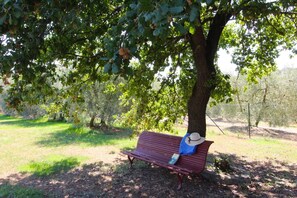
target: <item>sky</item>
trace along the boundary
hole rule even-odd
[[[226,52],[228,51],[222,50],[218,51],[219,55],[218,64],[221,70],[224,74],[228,74],[235,75],[237,74],[237,71],[235,71],[236,67],[236,65],[232,64],[231,61],[232,60],[231,55]],[[289,54],[291,53],[288,51],[281,51],[280,54],[279,58],[276,59],[276,63],[279,70],[286,68],[297,68],[297,55],[296,55],[292,58],[290,58]]]

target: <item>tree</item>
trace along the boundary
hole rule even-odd
[[[296,85],[297,81],[297,68],[286,68],[270,73],[272,74],[261,79],[256,83],[251,83],[247,82],[246,77],[241,75],[231,77],[231,84],[237,87],[237,99],[228,104],[220,104],[208,109],[208,115],[217,118],[224,118],[233,121],[247,121],[248,111],[248,104],[250,107],[250,119],[253,125],[257,127],[260,122],[265,122],[272,126],[287,126],[296,124],[296,107],[294,98],[296,98],[297,89]]]
[[[256,81],[258,77],[268,74],[275,69],[274,61],[281,47],[294,50],[297,22],[296,11],[296,1],[290,0],[267,1],[263,0],[163,0],[149,1],[144,0],[108,1],[33,1],[19,1],[5,0],[1,5],[0,23],[2,35],[1,60],[2,67],[1,71],[4,81],[6,77],[12,75],[15,81],[22,85],[33,84],[32,79],[40,79],[40,76],[53,77],[55,73],[55,61],[59,60],[72,69],[66,77],[66,82],[70,84],[72,80],[79,81],[84,78],[91,79],[100,79],[100,71],[121,75],[130,79],[130,90],[138,98],[137,114],[144,118],[154,110],[159,121],[168,118],[173,121],[183,113],[187,112],[189,117],[188,132],[198,131],[202,136],[206,135],[205,113],[208,102],[211,96],[218,101],[230,100],[231,88],[228,77],[221,74],[216,64],[218,49],[234,48],[233,59],[241,73],[246,73],[250,81]],[[173,115],[163,111],[162,107],[169,109],[167,104],[164,104],[164,92],[173,96],[178,92],[177,103],[172,104],[171,108],[177,109],[181,106],[183,110]],[[133,56],[137,58],[139,64],[130,64]],[[161,75],[168,67],[169,74]],[[159,87],[152,86],[157,83]]]
[[[76,104],[78,106],[79,114],[85,113],[91,118],[89,124],[91,128],[95,127],[95,119],[100,117],[100,127],[105,128],[109,126],[114,122],[116,117],[120,114],[122,110],[119,104],[120,102],[118,98],[122,93],[116,88],[122,86],[121,79],[116,79],[118,80],[112,79],[114,80],[99,83],[97,82],[93,84],[85,86],[83,91],[84,93],[83,97],[84,102]]]

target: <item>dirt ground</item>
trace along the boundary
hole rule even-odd
[[[279,128],[273,127],[269,127],[264,125],[258,127],[252,126],[250,129],[251,136],[256,135],[258,135],[268,137],[284,139],[290,140],[297,141],[297,128],[289,127],[283,127]],[[207,126],[215,127],[219,130],[223,131],[224,133],[224,130],[229,131],[236,133],[241,133],[246,132],[244,133],[248,134],[248,128],[247,123],[239,122],[234,122],[226,120],[220,119],[216,119],[212,120],[208,117],[206,121],[207,122]]]
[[[240,159],[235,156],[229,156],[232,160],[232,167],[233,171],[230,173],[224,173],[214,170],[210,165],[202,175],[184,178],[183,188],[180,191],[176,190],[177,186],[177,177],[166,169],[153,166],[137,160],[131,170],[128,162],[124,156],[114,153],[109,156],[115,160],[113,163],[106,163],[102,162],[90,163],[70,171],[42,178],[33,175],[25,174],[14,174],[0,180],[0,185],[6,183],[39,189],[44,191],[48,197],[297,197],[297,190],[296,186],[297,180],[297,165],[291,165],[280,162],[274,163],[250,162]],[[208,160],[210,161],[216,156],[210,155]]]
[[[232,172],[226,173],[221,172],[215,169],[213,165],[214,159],[221,155],[220,153],[208,155],[208,169],[199,175],[184,178],[183,188],[179,191],[177,189],[177,177],[166,169],[153,166],[136,160],[133,168],[129,168],[129,163],[125,156],[118,152],[108,153],[103,147],[101,153],[105,153],[104,159],[91,162],[67,172],[61,173],[47,177],[39,177],[32,175],[19,173],[0,178],[0,185],[5,184],[15,184],[26,187],[31,187],[45,191],[47,197],[127,197],[229,197],[297,197],[297,164],[288,164],[280,161],[266,162],[252,161],[232,155],[227,156],[232,162],[231,166]],[[297,133],[284,133],[280,131],[269,129],[253,129],[253,133],[262,134],[266,136],[288,139],[297,141]],[[241,126],[224,126],[232,131],[242,130]]]

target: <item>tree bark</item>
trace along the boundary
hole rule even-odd
[[[188,104],[188,133],[197,132],[203,137],[207,136],[206,135],[206,113],[207,105],[211,95],[212,90],[216,87],[215,79],[216,73],[214,62],[215,57],[218,47],[219,40],[223,30],[225,26],[231,17],[231,13],[220,13],[218,12],[213,19],[210,29],[208,33],[207,37],[205,37],[202,25],[197,25],[194,34],[189,34],[189,40],[191,47],[193,55],[194,63],[197,72],[196,77],[196,82],[193,88],[192,93],[189,99]]]
[[[211,79],[211,71],[208,66],[207,62],[206,51],[206,41],[201,27],[197,27],[195,33],[192,35],[190,35],[190,42],[197,74],[196,77],[196,82],[193,88],[191,97],[188,102],[188,119],[189,117],[188,126],[188,133],[197,132],[203,137],[207,136],[206,135],[206,122],[205,115],[207,106],[212,88],[209,83]]]
[[[96,125],[94,123],[95,121],[96,115],[94,115],[96,114],[92,115],[89,125],[90,128],[92,128]]]
[[[261,104],[261,106],[260,110],[256,119],[255,125],[257,128],[259,124],[262,119],[262,117],[266,108],[267,108],[266,101],[267,96],[268,92],[268,85],[266,79],[265,81],[265,85],[263,97]]]

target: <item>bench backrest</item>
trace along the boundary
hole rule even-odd
[[[152,132],[144,131],[139,137],[136,149],[136,151],[144,154],[151,155],[161,160],[161,161],[168,162],[173,154],[174,153],[179,153],[179,147],[182,137],[178,136],[171,135]],[[203,171],[205,166],[209,146],[214,142],[205,140],[202,144],[198,145],[196,153],[192,155],[186,156],[182,155],[175,165],[192,170],[196,173],[199,173]]]

